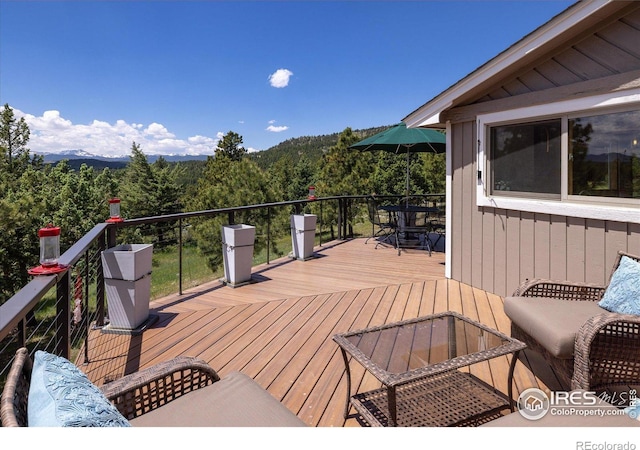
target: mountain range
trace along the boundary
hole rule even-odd
[[[316,136],[304,136],[286,140],[266,150],[250,153],[249,156],[255,160],[260,167],[265,168],[284,156],[288,156],[295,165],[303,156],[313,163],[317,162],[328,149],[337,143],[341,132]],[[123,157],[105,157],[89,153],[81,149],[76,149],[54,154],[50,153],[42,153],[45,164],[55,164],[63,160],[68,160],[69,165],[77,171],[83,163],[100,170],[104,168],[119,169],[126,167],[130,160],[129,156]],[[148,162],[153,163],[161,156],[168,162],[206,161],[208,155],[147,155]],[[363,139],[389,127],[382,126],[352,131],[355,135]]]

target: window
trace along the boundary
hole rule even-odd
[[[561,179],[560,166],[561,148],[560,144],[561,128],[561,120],[551,120],[542,122],[491,127],[490,171],[492,179],[491,185],[492,193],[509,194],[517,195],[525,193],[541,197],[560,197],[561,191]]]
[[[640,147],[638,141],[640,134],[640,110],[580,117],[569,119],[569,172],[569,195],[630,198],[640,198]]]
[[[478,116],[478,178],[477,205],[570,216],[640,223],[640,88],[613,94],[608,94],[487,114]]]

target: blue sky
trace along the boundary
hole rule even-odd
[[[19,116],[25,116],[32,132],[29,148],[36,153],[81,149],[102,156],[129,156],[132,141],[139,143],[146,154],[212,154],[218,139],[230,130],[240,134],[249,150],[263,150],[290,138],[393,124],[571,5],[573,1],[357,1],[127,1],[1,1],[0,6],[0,104],[9,104]]]

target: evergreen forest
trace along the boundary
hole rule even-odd
[[[302,137],[288,140],[262,152],[248,153],[239,134],[230,131],[218,142],[215,154],[204,160],[169,162],[161,156],[151,162],[139,144],[132,142],[129,151],[129,160],[123,168],[102,167],[84,162],[74,168],[67,159],[56,163],[45,163],[43,157],[29,151],[30,130],[24,118],[17,119],[8,104],[0,112],[0,269],[0,305],[29,281],[28,269],[38,264],[39,256],[38,230],[49,223],[61,228],[61,253],[109,215],[108,199],[116,197],[121,198],[121,215],[126,218],[145,217],[246,205],[305,199],[310,185],[315,186],[318,198],[339,195],[395,195],[404,193],[406,174],[406,156],[383,152],[362,152],[350,150],[349,146],[386,128],[380,127],[363,130],[346,129],[331,135]],[[418,153],[410,156],[410,173],[412,194],[443,193],[445,188],[445,155]],[[192,228],[199,252],[207,255],[210,268],[214,271],[220,263],[219,240],[219,224],[209,221],[201,223],[195,222]],[[256,223],[266,218],[250,217]]]

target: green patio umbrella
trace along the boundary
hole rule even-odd
[[[409,159],[409,153],[425,152],[444,153],[446,150],[446,141],[445,134],[433,129],[419,128],[407,128],[405,123],[402,122],[398,124],[352,145],[348,148],[364,151],[375,151],[379,150],[401,154],[406,154],[406,195],[408,198],[410,192]]]

